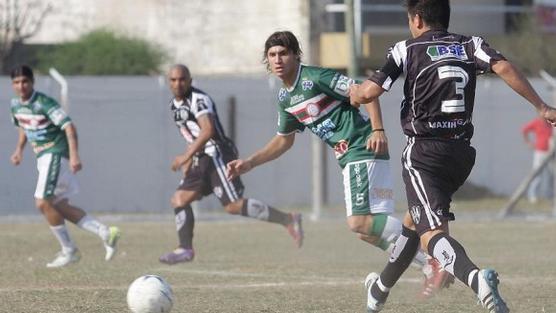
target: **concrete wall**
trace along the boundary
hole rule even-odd
[[[297,35],[307,56],[311,56],[309,41],[309,0],[286,0],[273,2],[245,0],[224,1],[214,0],[169,0],[165,1],[151,0],[50,0],[55,10],[45,19],[41,32],[27,41],[30,43],[57,43],[75,39],[84,33],[102,27],[124,34],[146,39],[161,47],[170,55],[170,63],[180,62],[189,64],[194,73],[201,74],[228,74],[263,73],[265,68],[260,64],[265,40],[275,30],[291,30]]]
[[[76,203],[92,211],[133,211],[168,212],[170,198],[181,176],[170,171],[170,163],[174,155],[182,151],[185,146],[173,124],[168,109],[169,94],[166,86],[160,87],[157,77],[70,77],[70,114],[77,125],[84,170],[78,174],[82,191],[75,199]],[[478,84],[475,114],[476,135],[473,142],[478,151],[476,164],[469,181],[507,195],[515,188],[530,169],[532,155],[523,143],[520,131],[522,124],[534,117],[533,109],[497,79],[481,79]],[[241,156],[245,157],[261,147],[275,134],[277,116],[274,101],[278,83],[263,75],[257,78],[217,79],[199,78],[194,84],[211,94],[217,104],[222,123],[227,127],[226,106],[228,97],[234,95],[237,99],[237,143]],[[311,197],[310,173],[310,134],[306,132],[297,136],[295,146],[281,158],[257,169],[243,177],[247,196],[255,197],[277,206],[309,206]],[[8,162],[16,142],[16,130],[10,125],[8,109],[11,92],[9,79],[3,76],[0,80],[0,102],[4,107],[0,122],[0,214],[26,214],[34,212],[33,196],[36,180],[35,160],[30,150],[26,150],[23,164],[16,168]],[[398,81],[393,89],[382,98],[385,125],[390,142],[393,173],[396,185],[395,196],[404,199],[399,158],[404,144],[398,120],[402,84]],[[328,198],[333,205],[343,208],[342,182],[340,170],[328,148]],[[37,88],[54,95],[58,93],[57,87],[48,77],[38,77]],[[534,85],[545,99],[550,100],[551,94],[542,81],[533,80]],[[218,202],[211,196],[202,206],[219,208]]]

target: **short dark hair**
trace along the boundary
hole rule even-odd
[[[11,79],[13,79],[20,76],[23,76],[28,78],[32,81],[34,81],[34,76],[33,71],[30,66],[26,65],[18,65],[11,70],[10,75]]]
[[[293,53],[296,57],[298,61],[301,61],[302,51],[300,47],[299,43],[296,37],[292,32],[288,31],[277,31],[270,35],[265,42],[265,47],[263,57],[263,61],[268,67],[268,63],[267,54],[269,49],[274,46],[282,46],[286,48]]]
[[[408,12],[411,16],[419,15],[424,21],[428,26],[434,29],[442,29],[446,30],[449,28],[450,18],[450,4],[449,0],[406,0],[406,5]]]

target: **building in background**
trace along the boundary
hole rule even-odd
[[[135,36],[153,42],[167,52],[170,62],[181,62],[189,64],[194,72],[200,75],[218,74],[227,75],[263,73],[265,68],[261,64],[263,44],[268,35],[277,30],[291,30],[299,36],[305,55],[304,62],[341,69],[346,67],[348,56],[343,12],[332,9],[343,4],[343,0],[286,0],[270,3],[264,1],[242,0],[228,1],[208,0],[164,0],[50,0],[54,9],[45,19],[41,29],[32,37],[26,40],[26,44],[54,44],[77,39],[81,35],[95,29],[105,28],[121,34]],[[394,41],[407,37],[407,20],[405,10],[397,1],[385,0],[353,0],[362,11],[358,17],[361,22],[360,66],[368,67],[382,60],[385,49]],[[461,0],[453,3],[452,30],[457,32],[490,35],[502,35],[511,29],[511,16],[522,6],[524,11],[531,10],[531,0]],[[537,0],[538,4],[549,7],[555,0]],[[540,14],[551,13],[550,9],[543,9]],[[509,6],[515,11],[501,11]]]

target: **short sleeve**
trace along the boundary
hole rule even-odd
[[[301,132],[305,129],[305,125],[298,121],[293,115],[286,111],[280,106],[278,112],[278,126],[277,135],[288,135],[295,132]]]
[[[404,69],[404,65],[406,62],[407,54],[405,41],[403,41],[398,43],[389,49],[386,59],[386,62],[381,69],[375,72],[369,79],[378,85],[382,87],[385,91],[389,91],[391,87],[398,77],[402,74]]]
[[[349,97],[349,87],[356,82],[355,80],[330,69],[322,69],[319,73],[318,77],[316,81],[320,91],[338,100],[344,101],[348,101]]]
[[[490,47],[488,43],[481,37],[472,37],[474,48],[474,59],[477,66],[477,70],[478,74],[488,73],[492,72],[491,66],[493,61],[497,61],[506,60],[504,56],[498,51]]]
[[[214,104],[210,98],[210,97],[206,96],[202,95],[204,96],[199,96],[194,99],[194,103],[192,103],[191,107],[191,111],[195,117],[196,118],[200,117],[201,115],[208,114],[214,114]]]
[[[46,99],[42,104],[44,112],[51,122],[58,127],[63,130],[71,123],[71,119],[67,114],[55,100],[51,99]]]

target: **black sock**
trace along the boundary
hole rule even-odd
[[[289,214],[280,211],[260,201],[255,199],[250,198],[248,199],[244,199],[243,205],[241,211],[241,215],[273,223],[277,223],[285,226],[291,223],[291,218]]]
[[[398,238],[390,255],[389,262],[380,275],[380,280],[386,288],[392,288],[411,263],[419,248],[420,238],[416,232],[403,226],[401,235]]]
[[[433,256],[442,264],[445,269],[461,281],[473,289],[475,293],[478,293],[478,267],[470,260],[461,244],[453,238],[443,232],[436,235],[429,241],[428,248],[429,255]]]
[[[174,208],[175,216],[175,221],[179,239],[180,247],[187,249],[192,249],[192,244],[194,224],[194,217],[192,209],[190,205],[182,207]]]

